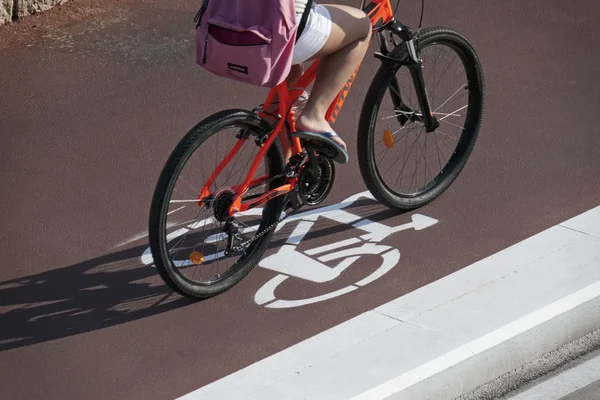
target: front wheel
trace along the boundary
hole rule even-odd
[[[418,100],[408,67],[396,63],[385,61],[374,78],[364,101],[359,124],[357,153],[361,174],[368,188],[376,199],[390,208],[401,210],[411,210],[427,204],[443,193],[459,175],[471,154],[481,124],[484,100],[484,82],[481,64],[472,46],[461,34],[445,28],[428,28],[421,31],[415,39],[422,65],[426,89],[433,115],[439,122],[440,126],[432,132],[427,133],[423,122]],[[390,55],[395,58],[409,60],[405,46],[397,46]]]

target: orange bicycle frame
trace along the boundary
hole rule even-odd
[[[295,116],[291,106],[315,79],[319,60],[315,60],[298,80],[293,89],[289,89],[285,80],[269,91],[266,101],[258,114],[262,117],[268,116],[264,110],[270,109],[277,94],[279,103],[272,113],[278,116],[278,121],[256,156],[243,183],[233,188],[237,195],[229,211],[229,216],[261,205],[274,198],[290,192],[297,183],[297,178],[288,178],[285,184],[268,191],[259,197],[242,202],[242,197],[249,187],[256,185],[268,180],[268,175],[253,179],[261,161],[275,139],[280,133],[287,120],[292,132],[295,132]],[[393,11],[389,0],[372,0],[367,6],[363,0],[360,8],[370,17],[373,30],[377,30],[394,18]],[[233,158],[248,138],[241,138],[218,165],[207,180],[198,197],[198,202],[201,206],[205,198],[210,195],[210,188],[216,178]],[[326,119],[333,124],[337,119],[360,67],[359,65],[330,106],[326,114]],[[302,152],[300,140],[293,136],[291,150],[293,155]]]

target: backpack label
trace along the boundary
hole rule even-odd
[[[201,0],[206,7],[198,16],[198,26],[195,33],[196,43],[196,61],[203,68],[218,76],[253,85],[273,88],[285,80],[291,69],[298,24],[295,8],[295,0]]]
[[[230,63],[227,63],[229,69],[235,71],[248,75],[248,67]]]

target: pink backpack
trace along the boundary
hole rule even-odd
[[[196,17],[196,60],[198,64],[214,74],[258,86],[273,87],[285,80],[290,71],[297,30],[305,24],[308,11],[304,13],[300,26],[297,25],[294,0],[203,0],[203,4]]]

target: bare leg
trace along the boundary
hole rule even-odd
[[[284,156],[284,160],[287,164],[287,162],[291,156],[291,145],[289,136],[286,128],[284,124],[279,136]],[[293,65],[287,78],[286,79],[286,83],[288,88],[292,88],[302,74],[303,70],[301,65]]]
[[[367,15],[359,9],[338,5],[326,5],[332,19],[332,27],[330,36],[324,46],[312,59],[320,59],[319,66],[313,88],[302,114],[298,119],[296,125],[298,130],[304,129],[316,132],[331,132],[332,128],[324,118],[328,108],[362,60],[368,48],[371,36],[371,24]],[[345,143],[337,137],[336,141],[346,149]]]

